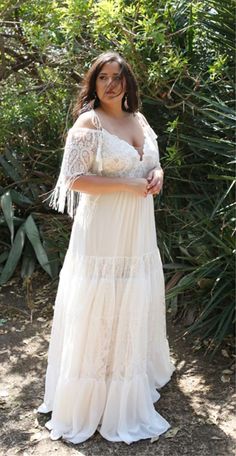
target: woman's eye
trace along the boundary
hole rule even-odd
[[[102,80],[106,80],[108,78],[106,76],[102,75],[98,77],[100,78],[98,79]],[[115,76],[113,79],[113,80],[118,81],[122,80],[121,79],[121,77],[119,76]]]

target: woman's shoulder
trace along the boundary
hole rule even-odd
[[[147,126],[148,124],[149,126],[149,124],[146,118],[143,113],[139,112],[141,111],[136,111],[135,114],[141,122],[142,123]]]
[[[151,126],[148,121],[144,115],[144,114],[139,111],[136,112],[136,113],[138,117],[140,124],[144,127],[147,132],[152,138],[153,139],[155,140],[159,137],[158,136]]]
[[[91,110],[81,113],[71,128],[71,130],[75,132],[76,131],[81,128],[85,128],[95,130],[96,132],[96,125],[94,121],[94,114],[93,110]]]

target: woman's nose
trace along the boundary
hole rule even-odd
[[[114,80],[112,78],[108,78],[108,84],[106,84],[110,87],[114,87]]]

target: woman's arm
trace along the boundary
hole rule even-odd
[[[73,181],[70,186],[70,190],[96,195],[97,194],[106,194],[114,192],[129,192],[134,193],[141,196],[147,196],[147,186],[148,184],[147,179],[141,178],[123,178],[115,177],[115,178],[92,175],[81,175]]]

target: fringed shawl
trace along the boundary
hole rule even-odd
[[[94,128],[89,128],[77,127],[76,122],[74,125],[68,132],[66,140],[60,172],[57,182],[54,188],[46,199],[49,200],[49,206],[60,212],[64,212],[67,207],[67,213],[73,218],[77,208],[79,200],[79,192],[71,190],[71,187],[74,181],[82,175],[95,174],[90,172],[95,158],[96,174],[100,174],[102,170],[102,142],[103,138],[101,125],[97,115],[91,110]]]

